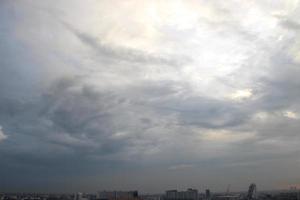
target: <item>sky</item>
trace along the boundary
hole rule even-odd
[[[232,190],[246,190],[253,181],[259,190],[286,188],[296,185],[300,186],[300,78],[300,2],[296,0],[251,0],[247,1],[195,0],[64,0],[60,1],[46,0],[0,0],[0,191],[70,192],[79,191],[94,192],[105,189],[124,190],[135,189],[145,193],[163,192],[168,189],[184,189],[191,187],[203,192],[207,187],[214,191],[225,191],[230,183]]]

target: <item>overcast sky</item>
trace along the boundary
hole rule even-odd
[[[225,191],[229,183],[233,190],[246,190],[250,182],[256,182],[258,190],[267,189],[288,188],[292,185],[300,185],[300,26],[300,2],[296,0],[216,1],[196,0],[133,1],[129,0],[65,0],[61,1],[45,0],[0,0],[0,187],[2,191],[48,191],[52,192],[95,191],[105,189],[137,189],[142,192],[162,192],[168,189],[183,189],[193,187],[203,191],[208,187],[213,191]]]

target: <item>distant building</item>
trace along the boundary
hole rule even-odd
[[[281,193],[280,193],[273,198],[276,200],[300,200],[300,193],[298,192],[283,192]]]
[[[218,195],[214,196],[213,200],[240,200],[241,199],[239,195]]]
[[[84,193],[79,192],[74,195],[74,200],[88,200],[88,198],[87,198],[82,194]]]
[[[186,190],[188,191],[184,191],[170,190],[166,191],[165,198],[165,200],[198,200],[198,190],[189,188],[189,189]]]
[[[206,189],[205,194],[205,198],[206,200],[210,200],[211,198],[211,194],[209,189]]]
[[[160,194],[152,194],[148,195],[150,194],[144,194],[146,195],[141,195],[138,197],[142,200],[163,200],[162,197],[162,195]]]
[[[137,191],[100,191],[102,192],[98,192],[98,199],[101,200],[135,200],[139,199]]]
[[[177,190],[170,190],[166,191],[166,197],[165,195],[166,199],[167,200],[177,200],[177,192],[178,194]]]

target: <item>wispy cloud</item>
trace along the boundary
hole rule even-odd
[[[1,126],[0,127],[0,142],[6,139],[7,139],[8,136],[5,134]]]
[[[174,165],[169,167],[168,169],[171,170],[180,170],[189,169],[194,167],[194,165],[190,164],[181,164],[177,165]]]

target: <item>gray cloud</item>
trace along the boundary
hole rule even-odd
[[[284,20],[281,22],[282,26],[287,27],[285,28],[290,29],[299,30],[300,29],[300,25],[296,22],[291,20]]]
[[[237,4],[203,3],[203,8],[187,2],[178,11],[172,3],[157,4],[157,22],[148,17],[147,6],[142,5],[133,13],[129,4],[118,4],[119,13],[111,14],[111,6],[104,2],[91,1],[91,5],[75,2],[73,8],[68,10],[68,0],[57,5],[49,2],[14,3],[2,0],[0,9],[0,160],[1,187],[8,191],[22,190],[57,191],[96,190],[107,187],[125,189],[133,187],[145,191],[155,192],[178,186],[179,180],[183,187],[210,187],[217,190],[232,181],[236,189],[244,189],[250,181],[256,181],[263,189],[275,188],[292,182],[296,184],[300,177],[292,176],[299,168],[299,95],[299,58],[297,46],[299,42],[298,27],[293,9],[256,2],[252,4],[244,3]],[[232,98],[232,93],[245,90],[252,92],[250,96],[237,100]],[[287,12],[286,21],[273,15],[282,9]],[[168,15],[160,10],[168,9],[172,14]],[[78,16],[79,9],[87,19]],[[285,178],[280,175],[289,170]],[[91,26],[90,21],[97,25]]]

